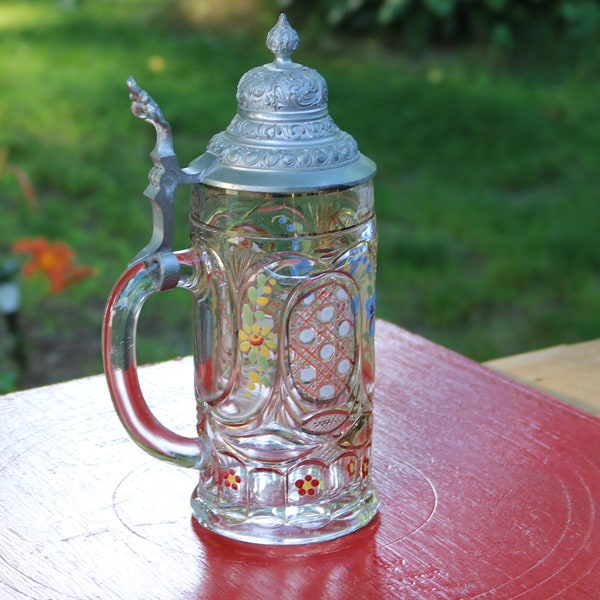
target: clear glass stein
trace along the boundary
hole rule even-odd
[[[274,62],[246,73],[238,88],[238,112],[228,129],[211,139],[207,152],[184,169],[179,170],[169,127],[156,103],[130,79],[134,114],[154,124],[158,135],[147,194],[154,203],[154,233],[151,241],[119,279],[108,301],[104,325],[105,370],[115,408],[131,437],[152,456],[199,470],[199,482],[191,501],[195,518],[206,528],[239,541],[273,544],[297,544],[332,539],[366,525],[377,512],[379,502],[369,471],[373,421],[376,240],[373,187],[374,163],[359,153],[353,139],[336,127],[327,112],[327,86],[318,73],[289,60],[299,40],[283,15],[266,42],[275,55]],[[191,291],[194,304],[194,358],[198,438],[186,438],[167,429],[151,414],[140,388],[136,370],[135,345],[137,318],[148,295],[178,286]],[[190,216],[191,248],[172,252],[172,208],[174,189],[180,182],[193,184]]]

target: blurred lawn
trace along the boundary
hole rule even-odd
[[[529,48],[509,57],[478,49],[436,51],[413,57],[365,38],[346,43],[327,32],[320,40],[299,31],[304,42],[293,58],[320,71],[329,82],[331,115],[356,138],[362,151],[379,164],[376,186],[380,237],[377,314],[478,360],[600,336],[600,43],[580,53],[569,47]],[[276,1],[266,1],[256,17],[229,29],[225,25],[193,26],[174,10],[174,0],[42,0],[26,2],[0,1],[0,148],[8,149],[10,162],[26,170],[39,195],[37,213],[28,209],[15,179],[5,172],[0,179],[0,256],[7,256],[14,239],[39,235],[67,241],[79,253],[79,263],[96,267],[96,275],[55,296],[49,296],[41,279],[23,280],[23,318],[30,357],[30,374],[24,385],[35,385],[101,371],[99,340],[103,303],[119,273],[150,237],[150,202],[142,196],[151,162],[148,155],[154,144],[154,130],[131,115],[124,81],[131,74],[159,102],[174,131],[176,149],[182,165],[203,152],[211,136],[226,127],[236,110],[235,87],[244,71],[271,60],[263,41],[277,14]],[[141,318],[139,359],[142,363],[190,353],[190,309],[186,292],[176,291],[151,299]],[[188,189],[181,189],[178,196],[177,247],[187,246]]]

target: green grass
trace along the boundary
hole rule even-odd
[[[412,56],[370,40],[315,39],[308,34],[294,59],[319,70],[329,82],[331,115],[356,138],[362,151],[377,162],[376,196],[379,225],[378,315],[479,360],[600,336],[600,120],[600,44],[579,52],[569,47],[523,49],[509,58],[479,49],[457,49]],[[270,60],[263,39],[277,12],[271,1],[248,30],[192,27],[175,17],[169,0],[82,0],[69,9],[54,0],[16,1],[0,3],[0,147],[9,149],[9,161],[27,171],[39,195],[39,212],[29,212],[14,179],[5,173],[0,180],[0,255],[7,256],[12,240],[36,235],[65,240],[79,252],[79,263],[96,267],[97,274],[55,297],[48,297],[40,280],[23,280],[23,313],[31,362],[27,386],[101,371],[99,336],[104,301],[119,273],[150,237],[151,211],[143,195],[154,140],[152,128],[131,116],[124,80],[132,73],[160,104],[172,127],[181,164],[203,152],[212,134],[225,128],[236,110],[235,89],[240,76],[249,69]],[[179,291],[151,299],[141,319],[140,363],[190,353],[188,297]],[[177,247],[187,246],[187,189],[178,194]],[[148,57],[158,54],[166,60],[166,71],[156,74],[147,68]]]

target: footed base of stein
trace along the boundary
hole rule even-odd
[[[379,500],[375,489],[371,487],[359,494],[346,496],[336,501],[282,507],[260,506],[244,508],[220,506],[218,511],[199,496],[197,488],[193,493],[191,503],[195,519],[204,527],[216,533],[235,540],[257,544],[274,545],[295,545],[328,541],[356,531],[369,523],[377,513],[379,506]]]

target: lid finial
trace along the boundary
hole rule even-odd
[[[282,13],[279,18],[275,26],[268,32],[266,43],[267,46],[279,61],[289,61],[291,54],[299,47],[299,37],[296,31],[290,25],[284,13]]]

